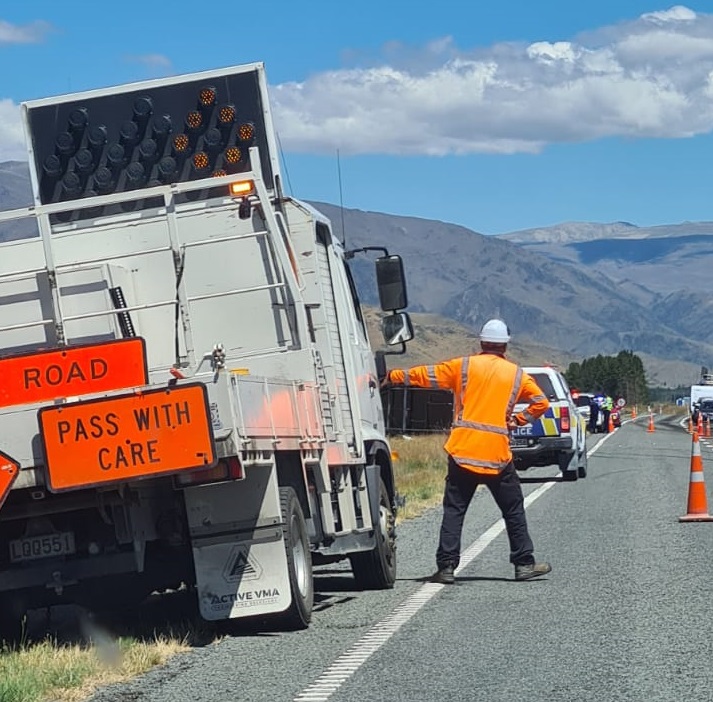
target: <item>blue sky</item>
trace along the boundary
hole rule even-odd
[[[25,0],[0,6],[0,160],[24,157],[17,105],[24,100],[145,79],[259,61],[266,63],[276,125],[284,151],[288,192],[303,199],[340,203],[337,151],[341,167],[343,200],[346,207],[455,222],[487,235],[572,220],[607,222],[622,220],[643,226],[713,218],[713,16],[711,3],[691,1],[681,5],[633,0],[499,0],[486,3],[445,0],[430,5],[399,0],[347,2],[321,0],[225,3],[141,2],[131,0],[105,5],[76,0]]]

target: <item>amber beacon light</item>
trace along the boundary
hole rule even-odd
[[[240,181],[234,182],[230,184],[230,194],[237,197],[243,197],[251,195],[254,191],[254,184],[252,180],[248,180],[246,181]]]

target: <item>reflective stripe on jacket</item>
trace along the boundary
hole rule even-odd
[[[413,367],[407,370],[391,370],[388,376],[390,382],[421,387],[449,389],[454,392],[454,419],[450,434],[444,448],[461,467],[482,474],[494,475],[504,469],[512,459],[507,422],[517,402],[527,402],[529,407],[514,418],[521,426],[543,415],[550,404],[533,378],[512,362],[499,355],[488,353],[481,353],[473,356],[458,358],[433,365]]]

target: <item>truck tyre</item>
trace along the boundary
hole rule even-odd
[[[576,466],[572,467],[575,462],[576,452],[571,456],[564,454],[560,455],[558,462],[563,481],[576,481],[578,478],[578,469]]]
[[[587,452],[585,447],[580,458],[579,467],[578,465],[577,473],[579,478],[586,478],[587,474],[588,465],[588,461]]]
[[[380,477],[379,482],[379,516],[374,531],[375,545],[373,550],[355,553],[350,556],[352,571],[358,587],[362,589],[389,589],[393,587],[396,577],[395,515],[386,486]]]
[[[287,559],[291,596],[291,604],[288,610],[279,616],[282,624],[294,630],[307,628],[311,619],[314,596],[312,561],[306,523],[302,509],[294,489],[290,487],[280,488],[280,500],[283,519],[283,535]]]

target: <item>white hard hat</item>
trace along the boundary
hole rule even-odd
[[[507,343],[510,339],[510,334],[509,329],[505,323],[499,319],[491,319],[484,324],[480,332],[479,338],[482,341],[494,343]]]

